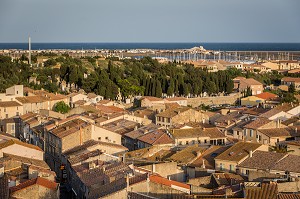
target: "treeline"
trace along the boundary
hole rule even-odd
[[[10,57],[0,56],[0,89],[2,93],[6,88],[15,84],[22,84],[37,89],[43,88],[51,92],[56,92],[60,91],[58,86],[63,80],[68,84],[74,84],[77,89],[84,89],[87,93],[92,92],[103,96],[107,99],[115,99],[120,92],[123,99],[137,95],[143,95],[161,97],[164,95],[171,96],[199,96],[205,92],[210,95],[221,93],[231,93],[233,89],[233,83],[232,79],[237,76],[252,77],[266,84],[280,82],[281,75],[277,74],[265,74],[263,75],[251,73],[244,74],[239,70],[233,69],[211,73],[206,70],[200,68],[196,68],[190,64],[174,62],[160,63],[156,60],[149,57],[145,57],[139,60],[133,59],[118,60],[117,58],[111,58],[108,62],[108,67],[102,68],[96,66],[96,58],[84,58],[95,68],[88,70],[84,65],[82,59],[72,58],[67,55],[58,57],[52,56],[49,60],[44,63],[44,67],[32,68],[24,62],[25,58],[23,55],[21,59],[12,61]],[[28,78],[36,75],[38,81],[40,81],[40,85],[28,83]]]

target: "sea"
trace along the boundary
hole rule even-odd
[[[78,50],[85,49],[83,50],[94,49],[98,49],[96,50],[105,49],[113,50],[130,49],[163,49],[167,50],[176,49],[189,49],[195,47],[203,46],[205,49],[219,51],[300,51],[300,43],[32,43],[31,46],[32,50],[38,50],[61,49]],[[0,43],[0,49],[17,49],[24,50],[28,49],[28,43]]]

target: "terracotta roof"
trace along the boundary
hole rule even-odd
[[[179,151],[173,155],[168,159],[170,159],[177,162],[177,163],[186,164],[190,163],[192,161],[203,152],[205,151],[205,148],[200,147],[197,145],[191,145],[193,146],[189,146],[180,151]]]
[[[40,103],[45,102],[50,100],[46,97],[42,96],[26,96],[24,97],[16,97],[16,101],[17,99],[20,103],[24,104],[31,103]]]
[[[190,189],[190,185],[175,181],[171,180],[169,180],[160,176],[156,175],[151,175],[149,178],[151,182],[154,182],[160,184],[165,185],[170,187],[175,186],[187,189]]]
[[[300,131],[298,131],[298,129],[300,130],[300,127],[290,126],[292,127],[280,128],[275,128],[263,129],[259,129],[258,131],[265,135],[269,137],[291,137],[300,136]]]
[[[262,183],[260,187],[246,187],[245,192],[246,196],[245,199],[276,199],[278,192],[278,188],[276,183],[272,182],[270,184],[268,183]]]
[[[138,125],[138,123],[136,122],[131,121],[124,119],[118,119],[120,120],[113,121],[102,126],[99,126],[110,131],[123,135],[134,130]]]
[[[25,121],[25,120],[30,119],[38,115],[36,114],[38,113],[34,113],[30,112],[25,114],[20,116],[20,120],[21,119]]]
[[[101,104],[97,104],[96,107],[97,110],[101,111],[101,113],[111,114],[112,113],[123,113],[127,112],[123,109],[115,106],[106,106]]]
[[[288,104],[284,104],[279,106],[278,106],[270,110],[265,113],[261,114],[260,118],[261,117],[269,118],[283,111],[284,112],[286,112],[292,109],[293,108],[295,108],[292,105]]]
[[[67,122],[51,130],[50,132],[54,135],[60,138],[67,136],[79,131],[81,128],[83,129],[91,125],[91,124],[88,123],[81,119],[74,119],[72,120]]]
[[[215,158],[215,159],[231,161],[238,162],[249,155],[250,150],[254,151],[258,149],[262,144],[246,142],[238,142],[222,153],[216,157]]]
[[[256,80],[252,78],[248,78],[246,79],[240,79],[240,81],[246,83],[246,84],[251,86],[254,85],[263,85],[263,84]]]
[[[272,121],[266,118],[265,118],[259,117],[261,118],[257,118],[251,122],[245,125],[244,128],[255,129],[257,129],[271,122],[272,122]]]
[[[257,95],[255,95],[256,97],[261,98],[267,100],[272,99],[278,97],[276,94],[271,93],[267,92],[262,92],[264,93],[261,93]]]
[[[145,96],[141,98],[141,100],[148,99],[146,100],[153,101],[164,101],[162,100],[164,99],[155,97],[149,96]]]
[[[132,131],[128,133],[127,133],[123,135],[132,139],[135,139],[143,135],[158,129],[159,127],[156,125],[152,123],[150,123],[150,124],[137,129],[137,130]]]
[[[4,163],[8,161],[14,161],[24,163],[22,164],[33,165],[38,166],[38,167],[46,169],[50,169],[46,162],[45,161],[31,158],[28,158],[20,156],[4,153],[3,155],[3,159],[1,161]]]
[[[283,171],[287,171],[291,172],[300,173],[300,166],[299,168],[300,162],[300,156],[296,155],[293,155],[289,154],[284,158],[282,159],[274,165],[271,169],[274,170]]]
[[[22,106],[22,105],[15,101],[0,101],[0,107],[9,107]]]
[[[254,169],[261,169],[265,170],[270,169],[274,166],[274,164],[286,156],[288,154],[271,152],[261,151],[257,151],[253,152],[253,157],[249,157],[241,163],[240,162],[239,167],[244,167]]]
[[[204,161],[205,168],[208,169],[215,169],[215,157],[222,153],[230,147],[231,146],[219,146],[213,145],[206,150],[194,161],[189,166],[202,167]]]
[[[58,184],[52,181],[48,180],[44,178],[39,177],[37,178],[33,178],[35,179],[28,180],[14,187],[12,187],[10,188],[10,192],[13,193],[17,191],[21,190],[34,185],[39,185],[48,188],[48,189],[57,190],[58,186]]]
[[[181,113],[191,109],[192,108],[186,107],[177,107],[173,108],[170,108],[156,115],[157,116],[162,117],[171,118]]]
[[[277,195],[277,199],[300,199],[300,194],[298,193],[280,193]]]
[[[171,134],[175,139],[186,138],[204,137],[215,138],[222,138],[226,137],[219,129],[215,127],[211,128],[203,128],[199,127],[201,128],[196,128],[180,129],[176,129],[172,130]]]
[[[296,83],[300,82],[300,78],[292,77],[285,77],[281,79],[281,81],[288,82],[298,82]]]
[[[31,148],[36,150],[43,151],[42,149],[37,146],[23,142],[18,140],[12,139],[5,142],[1,143],[0,144],[0,149],[5,148],[7,147],[15,144],[24,146],[25,147]]]
[[[174,140],[167,135],[163,130],[159,129],[144,135],[136,139],[138,139],[138,140],[151,145],[166,144],[170,144],[174,143]]]
[[[220,186],[226,186],[242,183],[245,181],[243,177],[237,174],[229,173],[213,173],[212,176],[215,180],[219,187]]]

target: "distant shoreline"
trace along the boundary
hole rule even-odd
[[[142,49],[165,50],[176,50],[189,49],[195,47],[203,46],[206,50],[223,51],[300,51],[300,43],[203,43],[198,42],[194,43],[190,42],[182,43],[160,43],[155,43],[32,43],[32,50],[96,50],[103,50],[101,49],[110,50],[119,50]],[[28,50],[28,43],[0,43],[0,50],[9,50],[13,49],[20,50]]]

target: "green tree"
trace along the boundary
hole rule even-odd
[[[296,90],[295,88],[295,84],[291,83],[288,88],[288,92],[294,94]]]
[[[158,98],[162,97],[162,91],[161,84],[159,80],[157,80],[156,83],[155,97],[159,97]]]
[[[54,109],[54,111],[64,114],[68,112],[69,112],[70,108],[69,105],[68,105],[63,101],[59,101],[61,102],[56,103]]]
[[[173,79],[171,79],[170,82],[170,84],[167,90],[167,94],[168,96],[172,96],[174,94],[175,86]]]

